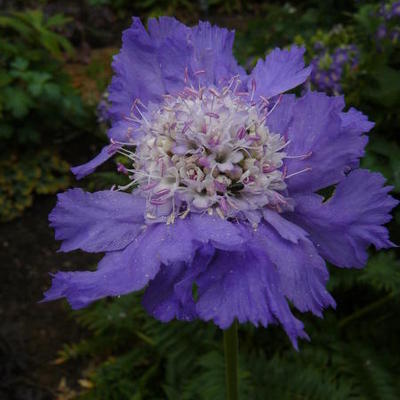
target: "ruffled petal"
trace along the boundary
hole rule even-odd
[[[205,214],[204,216],[189,216],[183,220],[179,219],[173,224],[169,225],[161,223],[150,225],[126,247],[120,251],[112,251],[106,254],[99,264],[97,271],[91,272],[62,272],[55,275],[52,288],[45,293],[45,301],[66,297],[73,308],[81,308],[98,299],[107,296],[117,296],[141,289],[158,274],[161,265],[172,266],[182,263],[190,266],[197,251],[207,244],[211,245],[215,248],[240,248],[245,242],[235,224]]]
[[[117,142],[126,143],[134,143],[136,139],[140,138],[143,134],[142,132],[138,131],[139,125],[135,122],[128,120],[123,119],[113,123],[112,127],[108,130],[107,134],[109,138]]]
[[[341,98],[329,97],[322,93],[310,92],[296,102],[293,97],[285,97],[271,115],[267,123],[270,129],[287,137],[289,143],[286,149],[287,155],[299,157],[285,160],[285,166],[287,170],[287,183],[290,196],[297,192],[313,192],[337,183],[344,179],[345,173],[358,165],[359,160],[364,154],[364,148],[368,140],[366,136],[362,135],[368,125],[360,117],[361,113],[350,112],[346,113],[340,112],[344,105]],[[297,175],[292,175],[305,169],[306,171]],[[289,107],[292,118],[285,107]]]
[[[246,239],[241,234],[241,230],[234,224],[218,217],[211,217],[207,215],[201,215],[193,214],[183,221],[178,221],[177,230],[174,225],[171,227],[177,236],[172,239],[180,243],[180,246],[191,246],[193,242],[199,246],[193,260],[189,263],[171,263],[162,266],[160,271],[154,280],[150,282],[143,298],[143,305],[151,315],[164,322],[169,321],[174,318],[186,320],[194,319],[197,315],[192,294],[192,289],[197,276],[206,268],[212,257],[216,248],[225,250],[244,249]]]
[[[278,213],[265,207],[263,211],[263,216],[265,221],[270,225],[279,233],[281,237],[293,243],[297,244],[301,240],[305,240],[309,234],[297,225],[292,223],[284,218]]]
[[[157,19],[153,18],[148,20],[148,27],[149,33],[157,48],[158,60],[164,85],[164,93],[175,93],[182,89],[185,85],[185,71],[190,65],[193,55],[193,47],[191,41],[191,29],[187,27],[172,17],[160,17]]]
[[[158,51],[159,55],[158,57],[164,83],[165,93],[170,93],[174,94],[185,87],[185,71],[190,64],[192,57],[193,50],[186,36],[177,38],[167,38]]]
[[[159,247],[163,245],[164,233],[160,227],[156,225],[149,228],[142,235],[121,251],[110,252],[101,260],[96,271],[91,272],[87,271],[79,272],[59,272],[53,276],[52,286],[45,294],[43,301],[49,301],[65,297],[68,301],[73,309],[79,309],[85,307],[94,301],[107,296],[119,296],[133,291],[142,289],[157,273],[160,267],[160,260],[157,258]]]
[[[192,28],[192,37],[194,53],[191,64],[191,68],[193,72],[200,71],[204,71],[204,74],[198,75],[199,82],[202,84],[219,86],[236,75],[240,75],[241,81],[245,83],[247,76],[243,68],[239,66],[233,55],[232,50],[234,38],[234,31],[230,31],[224,28],[213,26],[207,22],[199,22],[199,25]]]
[[[143,297],[143,305],[150,315],[163,322],[168,322],[175,318],[179,320],[192,320],[197,318],[196,306],[193,296],[193,287],[196,278],[207,266],[214,254],[214,248],[210,245],[206,245],[197,251],[195,258],[191,264],[178,263],[162,266],[155,279],[151,281]]]
[[[348,112],[342,112],[340,115],[342,122],[342,131],[346,134],[355,138],[359,137],[360,143],[364,148],[367,144],[369,139],[368,136],[360,136],[363,134],[369,132],[373,128],[375,124],[373,122],[369,121],[367,116],[362,113],[354,108],[350,108]],[[346,172],[359,167],[360,163],[358,158],[348,162],[348,163]],[[362,156],[365,154],[362,152]]]
[[[225,250],[236,250],[244,248],[247,238],[243,236],[237,224],[222,219],[218,216],[212,216],[196,214],[192,214],[189,218],[186,224],[190,231],[192,236],[196,242],[205,243],[211,243],[215,248]]]
[[[156,48],[142,24],[139,18],[133,18],[133,22],[130,28],[123,32],[122,43],[122,47],[120,53],[115,56],[112,64],[115,74],[108,89],[111,104],[109,112],[115,118],[120,118],[125,115],[129,115],[134,99],[140,97],[143,102],[154,101],[159,101],[164,92],[163,85],[161,81],[159,64],[157,62]]]
[[[62,240],[61,251],[69,251],[79,249],[91,252],[113,251],[123,249],[139,234],[144,222],[145,202],[143,198],[130,194],[112,191],[101,191],[93,193],[85,192],[81,189],[73,189],[58,195],[57,204],[49,216],[50,224],[55,230],[55,236],[57,240]]]
[[[248,82],[248,90],[252,90],[253,79],[256,84],[255,94],[256,98],[260,96],[269,98],[287,91],[303,83],[307,78],[311,71],[311,67],[304,68],[304,63],[303,56],[305,49],[294,46],[289,50],[283,50],[276,48],[266,57],[265,61],[260,59],[250,75]]]
[[[348,112],[341,113],[342,125],[343,130],[348,131],[354,134],[357,134],[369,132],[373,128],[375,124],[367,119],[369,118],[361,112],[356,109],[352,107]]]
[[[190,29],[173,17],[166,16],[162,16],[157,18],[150,18],[148,21],[148,30],[151,37],[156,43],[156,44],[161,45],[166,38],[172,37],[177,38],[186,36],[190,30]]]
[[[182,262],[190,262],[195,249],[191,243],[180,244],[176,230],[169,231],[166,224],[155,224],[150,226],[138,237],[122,251],[108,252],[98,265],[98,269],[93,272],[59,272],[54,276],[51,288],[45,294],[45,301],[66,297],[72,308],[77,309],[84,307],[96,300],[108,296],[116,296],[142,289],[158,272],[162,263],[171,264]],[[180,231],[187,234],[182,225]]]
[[[206,321],[212,320],[222,329],[228,328],[236,317],[240,323],[250,322],[256,326],[261,325],[266,327],[270,324],[281,323],[296,349],[297,347],[297,337],[308,338],[303,329],[303,324],[293,316],[286,300],[279,288],[280,284],[279,276],[274,266],[262,253],[249,250],[245,252],[234,252],[218,251],[206,269],[196,280],[198,287],[198,299],[196,305],[196,309],[200,318]]]
[[[323,197],[316,195],[298,195],[294,197],[296,204],[295,212],[286,216],[297,223],[309,233],[320,254],[331,263],[340,267],[353,267],[360,268],[364,266],[367,260],[367,247],[372,244],[378,249],[392,247],[387,230],[383,225],[391,219],[390,211],[398,202],[387,194],[393,187],[384,186],[385,180],[380,174],[370,172],[366,170],[354,170],[342,181],[338,184],[332,197],[324,202]]]
[[[71,169],[72,172],[78,180],[81,179],[95,171],[96,168],[105,162],[113,156],[116,152],[118,148],[115,144],[111,144],[104,147],[98,155],[88,162],[79,166],[73,167]]]
[[[163,95],[169,93],[174,94],[182,89],[189,83],[184,81],[188,78],[195,84],[218,85],[222,80],[226,81],[239,74],[244,82],[247,74],[237,63],[232,53],[234,33],[211,25],[207,22],[200,22],[198,26],[190,29],[171,17],[162,17],[157,19],[148,19],[148,33],[138,18],[133,18],[133,25],[123,33],[123,43],[120,53],[114,58],[113,65],[115,75],[108,89],[111,104],[109,112],[114,122],[112,129],[108,133],[109,137],[119,140],[126,138],[125,124],[119,124],[122,117],[131,115],[133,102],[137,97],[142,103],[146,104],[150,102],[159,103]]]
[[[293,110],[296,104],[297,99],[295,95],[288,94],[282,96],[278,104],[272,113],[267,117],[266,123],[270,131],[274,133],[278,133],[282,136],[287,137],[288,132],[289,128],[293,121]]]
[[[267,253],[268,257],[275,266],[280,278],[280,289],[285,296],[292,301],[295,307],[302,312],[310,311],[321,318],[323,309],[329,306],[335,307],[335,302],[326,289],[326,284],[329,278],[329,274],[323,259],[318,253],[311,241],[304,237],[300,238],[296,243],[283,239],[279,232],[272,229],[264,223],[259,225],[257,232],[255,233],[254,246],[260,246]]]

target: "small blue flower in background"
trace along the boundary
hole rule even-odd
[[[81,250],[106,253],[95,272],[59,272],[54,276],[52,288],[45,293],[45,301],[66,297],[73,308],[78,309],[106,296],[117,296],[144,289],[143,306],[153,316],[164,323],[174,319],[212,321],[224,330],[236,319],[241,323],[250,322],[255,325],[281,324],[297,349],[297,338],[308,338],[301,323],[292,313],[288,301],[298,310],[321,316],[324,308],[336,305],[326,288],[328,277],[325,261],[344,268],[361,268],[367,263],[367,247],[372,244],[379,249],[393,246],[383,225],[391,219],[389,212],[398,203],[388,195],[389,189],[382,175],[358,168],[368,138],[364,135],[374,126],[362,113],[352,108],[344,113],[344,99],[312,91],[300,98],[283,93],[305,82],[312,70],[304,66],[303,49],[296,47],[286,50],[275,49],[247,75],[232,56],[233,32],[202,22],[191,29],[172,18],[149,19],[147,32],[138,18],[134,18],[132,26],[124,32],[122,49],[113,62],[115,75],[108,90],[112,125],[108,133],[110,142],[95,159],[72,170],[80,179],[115,154],[124,155],[133,167],[117,167],[131,179],[126,186],[93,193],[72,189],[58,196],[58,204],[49,216],[63,251]],[[342,49],[333,56],[338,67],[349,57]],[[317,192],[333,185],[336,189],[328,201]]]
[[[399,25],[400,9],[400,1],[393,2],[385,2],[381,4],[381,5],[374,15],[380,19],[380,23],[375,33],[374,38],[378,49],[382,50],[381,44],[385,39],[389,39],[393,44],[397,44],[400,31]]]
[[[390,13],[392,17],[400,17],[400,1],[396,1],[391,5],[391,9]]]
[[[379,41],[383,39],[387,36],[387,29],[385,24],[380,24],[376,32],[376,37],[377,41]]]
[[[310,81],[314,86],[316,88],[329,94],[334,94],[336,95],[342,93],[342,89],[341,82],[346,69],[354,70],[358,67],[359,59],[359,51],[356,45],[346,45],[336,48],[332,54],[320,43],[317,42],[314,47],[318,54],[311,62],[312,70],[310,77]]]

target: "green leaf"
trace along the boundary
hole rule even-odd
[[[11,125],[4,123],[0,123],[0,139],[8,139],[11,137],[13,133],[13,129]]]
[[[32,72],[30,75],[30,81],[27,87],[29,92],[35,97],[37,97],[42,94],[46,82],[51,79],[51,75],[49,73],[45,72]]]
[[[18,57],[9,65],[13,68],[21,71],[25,71],[29,65],[29,61],[27,59],[20,57]]]
[[[387,252],[382,252],[370,258],[367,266],[363,272],[359,276],[358,281],[370,285],[379,290],[384,290],[388,292],[396,292],[400,291],[400,260],[397,259],[394,251]]]
[[[4,87],[11,83],[13,78],[10,76],[6,70],[0,69],[0,88],[3,87]],[[1,97],[1,93],[0,95]]]
[[[33,106],[33,102],[30,96],[28,96],[24,90],[20,88],[16,87],[8,87],[3,90],[4,100],[5,98],[4,105],[5,109],[9,110],[15,118],[21,118],[25,117],[28,113],[30,108]]]
[[[397,105],[400,98],[400,71],[392,68],[386,65],[382,65],[375,70],[370,72],[376,80],[376,85],[370,85],[365,88],[365,96],[369,98],[375,102],[382,105],[386,107],[394,107]]]

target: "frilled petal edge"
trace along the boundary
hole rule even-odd
[[[296,349],[297,347],[297,337],[308,338],[303,329],[303,324],[293,316],[286,299],[280,289],[279,276],[274,266],[264,254],[249,249],[245,252],[234,252],[218,251],[206,270],[197,277],[196,282],[198,286],[198,299],[196,303],[196,310],[199,317],[206,321],[211,320],[222,329],[228,328],[236,317],[240,323],[250,322],[256,326],[261,325],[266,327],[270,324],[281,323]]]
[[[296,308],[302,312],[310,311],[321,318],[323,309],[329,306],[335,307],[335,302],[325,288],[328,276],[324,261],[318,254],[313,245],[304,235],[303,231],[299,228],[296,242],[284,239],[276,229],[262,222],[256,232],[248,223],[241,226],[242,235],[248,238],[243,249],[220,250],[209,245],[200,248],[190,264],[179,263],[162,266],[155,279],[150,282],[143,299],[143,305],[151,315],[162,321],[167,322],[174,318],[185,320],[199,318],[206,321],[211,320],[224,330],[237,318],[240,323],[249,322],[255,325],[282,324],[296,348],[298,337],[307,338],[301,322],[294,318],[288,305],[287,299],[291,300]],[[281,232],[293,224],[287,221]],[[193,291],[193,287],[197,288],[196,299]],[[292,233],[288,237],[293,240]]]
[[[120,53],[114,58],[113,65],[115,75],[108,89],[111,103],[110,112],[115,122],[130,114],[133,101],[138,98],[144,103],[153,102],[158,103],[162,100],[162,96],[167,93],[174,94],[188,84],[187,80],[191,79],[193,85],[203,84],[210,85],[217,85],[223,80],[228,80],[238,73],[245,82],[247,76],[243,68],[238,65],[232,53],[234,33],[222,28],[211,25],[207,22],[201,22],[196,26],[192,28],[187,27],[173,18],[165,17],[149,20],[147,32],[139,18],[134,17],[130,28],[123,32],[123,43]]]
[[[99,252],[121,250],[134,240],[144,226],[145,200],[141,197],[125,193],[113,191],[101,191],[93,193],[85,192],[81,189],[72,189],[57,196],[58,200],[56,206],[49,215],[50,226],[55,229],[55,236],[57,240],[62,240],[61,251],[69,251],[80,249],[90,252]]]
[[[45,301],[66,297],[73,308],[81,308],[102,297],[120,295],[142,289],[158,272],[161,265],[173,265],[177,263],[190,264],[198,250],[208,244],[217,249],[225,249],[242,248],[246,239],[242,237],[240,230],[234,224],[216,217],[196,215],[198,216],[189,216],[184,220],[178,220],[172,225],[158,223],[150,225],[122,250],[108,252],[99,264],[98,269],[93,272],[59,272],[54,276],[52,288],[45,293]]]
[[[295,196],[296,205],[295,212],[286,216],[307,231],[322,256],[330,262],[339,267],[353,267],[360,268],[365,265],[368,257],[367,249],[372,243],[377,249],[393,247],[393,243],[389,239],[388,231],[383,225],[391,219],[390,212],[399,202],[387,194],[393,188],[385,185],[385,179],[378,173],[372,173],[366,170],[359,169],[353,171],[338,184],[332,197],[325,201],[323,197],[315,194],[307,194]]]
[[[305,81],[311,72],[311,67],[305,67],[303,57],[305,49],[294,46],[288,50],[275,49],[266,57],[265,61],[259,60],[249,77],[248,84],[249,91],[251,91],[253,85],[255,92],[255,98],[262,96],[266,98],[270,98],[277,95],[285,92],[299,85]]]
[[[290,194],[313,192],[337,183],[344,179],[348,171],[358,167],[360,157],[364,156],[364,148],[368,141],[368,137],[362,134],[373,126],[363,114],[353,109],[346,113],[341,111],[344,106],[343,98],[330,97],[323,93],[309,92],[304,97],[297,99],[293,96],[284,96],[279,104],[266,122],[270,130],[283,135],[287,138],[288,144],[285,150],[289,157],[285,161],[286,180]]]

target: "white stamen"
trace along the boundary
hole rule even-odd
[[[253,101],[256,90],[255,80],[251,82],[250,92],[237,92],[240,82],[240,76],[232,76],[225,87],[199,87],[197,91],[191,83],[187,68],[185,74],[186,87],[176,95],[165,95],[163,103],[156,109],[147,108],[138,98],[131,107],[140,118],[130,118],[137,124],[139,133],[135,143],[112,142],[120,147],[117,152],[132,160],[134,169],[125,168],[132,181],[124,186],[119,186],[117,190],[126,190],[138,184],[138,192],[145,197],[150,212],[146,218],[174,223],[177,217],[184,219],[190,212],[215,214],[224,219],[243,218],[242,212],[251,211],[268,206],[284,211],[287,204],[284,195],[286,187],[285,180],[308,169],[285,177],[284,158],[301,158],[306,156],[287,156],[283,151],[290,143],[281,136],[270,131],[264,124],[265,118],[276,108],[280,98],[267,113],[268,99],[261,97],[258,103]],[[195,77],[206,71],[196,71]]]
[[[290,179],[290,178],[305,172],[308,172],[312,170],[312,168],[310,167],[306,167],[308,168],[304,168],[304,169],[288,175],[284,178],[286,179]]]

